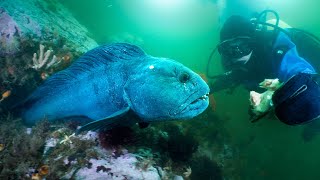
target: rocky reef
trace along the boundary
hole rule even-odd
[[[195,137],[183,127],[174,123],[160,123],[144,129],[140,129],[137,125],[132,127],[123,127],[111,130],[98,132],[88,132],[75,136],[73,133],[75,129],[71,124],[63,123],[51,124],[45,120],[32,128],[27,128],[22,125],[19,119],[14,120],[9,117],[2,117],[0,127],[0,144],[2,148],[0,152],[0,177],[12,179],[127,179],[190,179],[195,180],[207,177],[218,180],[222,179],[222,171],[217,162],[198,149],[200,143],[196,137]]]
[[[49,0],[41,1],[33,0],[29,1],[17,0],[14,3],[9,0],[2,0],[0,3],[0,46],[0,95],[2,96],[0,102],[0,113],[3,113],[7,107],[13,106],[16,102],[20,101],[29,94],[36,86],[53,73],[58,71],[66,67],[75,59],[87,51],[97,46],[97,43],[90,37],[86,28],[79,23],[65,7],[55,0]]]
[[[33,42],[46,41],[58,45],[64,38],[66,43],[60,45],[71,45],[73,50],[83,53],[97,45],[95,41],[89,37],[87,29],[78,22],[69,11],[56,0],[47,0],[43,1],[31,0],[30,1],[16,0],[14,4],[11,0],[2,0],[0,4],[0,19],[1,43],[0,56],[21,54],[25,52],[25,47],[28,43],[27,41],[31,38]]]

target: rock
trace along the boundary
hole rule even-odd
[[[131,179],[135,180],[142,179],[159,180],[161,179],[158,173],[157,169],[151,166],[145,171],[140,169],[135,166],[138,161],[133,154],[127,153],[129,154],[122,155],[116,158],[112,157],[109,159],[101,159],[97,160],[95,159],[91,159],[90,162],[92,165],[90,168],[86,167],[81,169],[76,173],[75,178],[79,180],[86,179],[93,179],[97,180],[112,179],[116,180]]]
[[[19,28],[17,23],[13,19],[5,10],[1,8],[0,11],[0,30],[1,34],[0,45],[0,55],[6,55],[13,54],[19,51],[19,41],[18,41],[21,36],[21,32]]]
[[[31,39],[36,42],[39,41],[50,41],[53,43],[59,43],[58,37],[66,39],[66,43],[72,45],[74,50],[82,53],[97,46],[97,43],[92,38],[88,37],[88,30],[78,22],[66,8],[56,0],[39,1],[37,0],[15,0],[14,4],[12,0],[2,0],[0,3],[0,31],[1,35],[0,44],[0,56],[14,55],[23,51],[23,42],[27,39]]]
[[[176,175],[173,177],[173,180],[184,180],[184,178],[182,176]]]
[[[148,161],[148,159],[136,154],[129,153],[126,149],[122,148],[122,154],[117,156],[113,153],[114,149],[105,149],[99,145],[95,146],[92,146],[92,148],[96,154],[96,158],[88,157],[88,153],[83,153],[87,157],[82,157],[82,161],[86,160],[86,166],[83,166],[79,169],[81,158],[76,158],[79,157],[79,153],[77,153],[67,156],[63,153],[54,153],[50,154],[50,148],[57,147],[61,144],[62,136],[66,134],[67,129],[62,128],[55,131],[51,134],[51,138],[47,139],[45,147],[44,157],[52,156],[55,162],[63,158],[63,166],[68,167],[70,166],[70,171],[66,171],[64,170],[59,174],[59,178],[65,179],[88,180],[86,179],[102,180],[106,179],[121,180],[125,179],[138,180],[142,179],[159,180],[161,179],[158,171],[151,163],[146,166],[142,167],[138,165]],[[74,149],[81,148],[79,141],[96,141],[98,137],[97,132],[90,131],[85,134],[80,135],[76,136],[70,135],[72,143],[65,144],[67,149]]]

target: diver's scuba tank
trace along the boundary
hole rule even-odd
[[[296,46],[298,52],[300,56],[306,60],[314,67],[317,72],[320,72],[320,40],[318,37],[311,33],[301,29],[291,27],[290,25],[281,20],[280,20],[279,16],[276,11],[270,10],[266,10],[262,12],[261,12],[257,19],[252,22],[256,24],[256,27],[260,27],[261,28],[256,28],[257,30],[270,31],[274,31],[275,36],[274,37],[274,41],[277,37],[278,32],[282,32],[289,36],[291,40]],[[266,20],[266,17],[268,13],[270,13],[274,14],[275,18],[275,19]],[[263,20],[259,19],[263,17]]]
[[[320,72],[320,39],[314,35],[306,31],[300,29],[294,28],[290,28],[289,27],[288,32],[292,41],[296,44],[297,50],[300,56],[307,60],[315,69],[319,74]]]

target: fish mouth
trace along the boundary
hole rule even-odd
[[[197,91],[193,93],[192,93],[179,108],[174,111],[170,113],[173,117],[178,118],[192,118],[201,113],[208,107],[209,103],[209,93],[207,92],[203,92]]]
[[[192,102],[190,103],[193,104],[200,100],[207,100],[209,95],[209,93],[206,93],[206,94],[200,97]]]

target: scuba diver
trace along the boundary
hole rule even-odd
[[[306,129],[303,136],[305,140],[310,140],[317,130],[320,132],[320,122],[316,120],[320,118],[320,88],[318,84],[318,71],[320,67],[319,55],[320,51],[320,40],[316,37],[308,32],[287,26],[284,29],[279,26],[280,20],[278,15],[275,11],[269,10],[265,10],[252,19],[247,19],[241,16],[234,15],[228,18],[224,24],[220,32],[220,42],[216,48],[211,54],[208,62],[207,73],[208,77],[216,80],[209,85],[212,93],[225,89],[233,88],[239,85],[244,85],[247,90],[261,92],[263,89],[258,85],[266,79],[278,79],[281,85],[271,93],[269,106],[268,110],[259,114],[255,113],[250,113],[252,122],[255,122],[271,112],[274,112],[277,118],[285,124],[292,125],[310,124]],[[213,76],[209,76],[209,64],[212,57],[216,50],[219,52],[225,73],[221,75]],[[276,17],[274,25],[265,21],[268,13],[272,13]],[[308,41],[315,46],[313,47],[304,48],[301,52],[299,47],[304,47]]]

